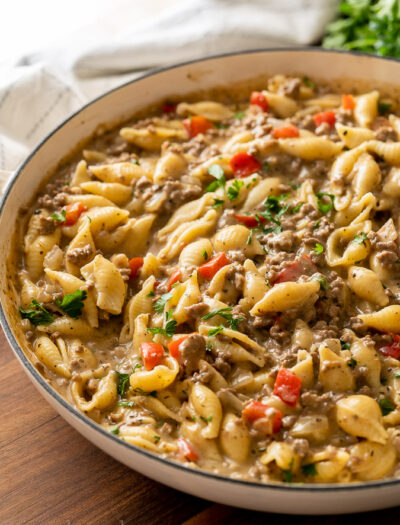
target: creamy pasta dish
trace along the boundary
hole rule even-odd
[[[25,219],[19,242],[18,281],[20,315],[30,358],[49,383],[75,407],[119,439],[181,463],[237,479],[265,482],[307,483],[368,481],[400,475],[400,248],[399,240],[400,182],[400,124],[395,101],[376,92],[338,94],[308,78],[274,77],[263,88],[227,102],[207,99],[169,101],[115,130],[99,131],[75,157],[60,167],[29,209],[22,210]]]

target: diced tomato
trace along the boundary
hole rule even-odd
[[[330,125],[329,126],[333,127],[336,121],[336,116],[334,111],[333,110],[329,110],[324,112],[318,113],[313,116],[313,119],[316,125],[316,126],[320,126],[322,123],[326,123]]]
[[[289,125],[291,126],[278,127],[280,128],[275,128],[273,132],[273,136],[275,139],[288,138],[295,138],[299,137],[299,131],[297,127],[293,126]]]
[[[213,127],[213,123],[206,118],[207,117],[201,116],[193,116],[188,118],[183,121],[183,124],[188,133],[191,138],[201,133],[203,134],[209,129]]]
[[[250,100],[250,104],[259,106],[266,113],[269,109],[269,105],[267,100],[264,94],[258,91],[254,91],[251,93]]]
[[[179,348],[182,343],[191,335],[193,334],[197,334],[197,332],[194,332],[190,334],[186,334],[179,338],[174,340],[170,343],[168,345],[168,349],[170,353],[170,355],[174,358],[179,362],[181,357],[179,352]]]
[[[185,459],[189,461],[196,462],[199,458],[198,454],[196,452],[193,447],[188,441],[183,438],[179,438],[177,441],[178,448],[180,456],[184,459]]]
[[[162,112],[165,114],[175,113],[177,104],[172,102],[165,102],[162,108]]]
[[[182,276],[180,268],[176,268],[171,274],[168,281],[167,286],[167,290],[170,291],[172,287],[175,283],[179,282]]]
[[[140,349],[143,362],[146,370],[149,371],[151,370],[161,362],[163,356],[164,350],[163,345],[153,342],[142,342],[140,345]]]
[[[70,204],[65,207],[66,217],[65,221],[61,224],[68,226],[70,226],[76,223],[83,212],[87,210],[86,206],[80,202],[75,202],[77,203]]]
[[[355,100],[353,95],[349,94],[342,94],[342,108],[346,110],[353,110],[355,106]]]
[[[242,153],[238,153],[231,158],[229,162],[234,174],[235,178],[242,178],[247,176],[261,169],[262,167],[261,163],[253,156],[245,152],[240,152]]]
[[[230,260],[227,257],[223,251],[213,257],[208,261],[198,268],[198,274],[210,281],[218,271],[225,265],[230,264]]]
[[[299,398],[302,380],[297,376],[285,368],[281,368],[278,373],[276,378],[274,387],[273,394],[277,396],[285,403],[290,406],[295,406]]]
[[[138,274],[139,270],[143,265],[144,261],[143,257],[135,257],[129,260],[130,272],[130,278],[136,278]]]
[[[307,275],[315,272],[316,266],[308,255],[303,255],[300,257],[285,268],[279,272],[278,276],[273,284],[277,284],[290,281],[295,281],[302,275]]]
[[[247,227],[252,228],[256,227],[258,224],[256,217],[253,215],[234,214],[234,218],[239,222],[243,224]],[[263,222],[266,220],[261,217],[260,216],[260,221]]]
[[[242,413],[242,418],[245,423],[251,424],[260,419],[266,419],[272,421],[272,433],[276,433],[280,431],[282,420],[282,412],[275,408],[257,401],[252,400],[244,406]]]
[[[379,348],[379,350],[383,355],[397,359],[400,359],[400,336],[396,334],[393,333],[391,334],[393,341],[390,345],[385,345]]]

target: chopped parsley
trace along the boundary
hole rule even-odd
[[[247,239],[246,244],[249,245],[252,243],[253,235],[253,231],[255,230],[251,229]]]
[[[206,417],[200,416],[200,420],[201,420],[206,423],[209,422],[211,422],[213,420],[213,416],[211,414],[211,416],[204,418]]]
[[[220,325],[215,328],[210,330],[209,329],[208,336],[214,336],[218,334],[224,330],[226,328],[222,325]]]
[[[119,429],[118,425],[115,426],[110,429],[110,432],[114,434],[114,435],[118,435],[119,433]]]
[[[135,158],[134,158],[130,159],[130,161],[131,163],[136,165],[140,165],[139,160]]]
[[[244,186],[244,182],[241,180],[235,179],[231,185],[229,187],[227,191],[227,196],[230,201],[234,200],[238,198],[240,189]]]
[[[206,249],[204,249],[202,253],[203,255],[204,260],[207,260],[208,258],[209,257]]]
[[[383,417],[384,416],[388,415],[390,413],[395,410],[396,406],[394,404],[390,399],[386,398],[383,398],[378,401],[378,402],[380,406]]]
[[[378,101],[378,110],[379,114],[384,115],[382,114],[387,114],[390,110],[392,106],[392,104],[390,103],[386,103]]]
[[[311,88],[313,89],[315,88],[315,84],[309,77],[305,76],[304,78],[303,76],[303,82],[306,86]]]
[[[238,330],[238,325],[244,318],[240,317],[236,318],[229,312],[232,312],[232,307],[227,307],[216,310],[212,311],[202,317],[201,316],[201,320],[208,320],[215,316],[220,316],[227,320],[229,328],[233,330]],[[222,326],[222,329],[226,328]],[[220,329],[218,333],[221,331]]]
[[[132,401],[119,401],[116,406],[128,408],[132,408],[134,406],[134,402]]]
[[[329,289],[329,285],[326,278],[325,277],[320,275],[316,275],[314,278],[314,276],[310,279],[318,281],[322,290],[326,291]]]
[[[317,254],[322,254],[324,252],[324,248],[320,243],[316,243],[314,249],[313,247],[313,251]]]
[[[153,437],[157,443],[158,442],[159,442],[161,438],[162,437],[158,435],[154,435]]]
[[[228,127],[228,125],[223,123],[214,123],[214,126],[218,129],[227,129]]]
[[[147,295],[146,293],[146,297],[153,297],[155,294],[154,290],[151,290]]]
[[[157,396],[157,391],[145,392],[142,388],[138,387],[137,387],[132,391],[139,395],[148,396],[150,396],[156,398]]]
[[[165,327],[161,327],[149,328],[146,330],[154,335],[159,334],[164,335],[168,337],[172,337],[175,333],[175,332],[177,325],[177,321],[171,318],[172,316],[173,311],[171,310],[167,312],[166,313],[166,320]]]
[[[120,397],[124,397],[126,391],[128,387],[130,374],[126,373],[122,373],[116,370],[115,369],[115,373],[117,374],[117,391]]]
[[[28,319],[34,326],[51,324],[54,320],[54,317],[35,299],[33,299],[26,309],[20,307],[19,311],[23,319]]]
[[[364,244],[364,246],[366,246],[367,234],[364,232],[360,232],[360,234],[354,236],[353,242],[356,244]]]
[[[289,469],[283,469],[282,471],[284,475],[284,481],[291,484],[293,475],[292,471],[292,468],[294,463],[294,459],[292,458],[289,465]]]
[[[76,319],[82,314],[82,310],[84,306],[83,302],[87,297],[87,293],[85,290],[81,290],[77,289],[73,294],[67,294],[63,297],[62,301],[56,298],[55,301],[58,307],[69,316],[74,319]]]
[[[138,369],[142,368],[142,364],[138,363],[132,368],[132,373],[135,373],[137,369]]]
[[[270,169],[269,163],[268,162],[264,162],[263,164],[263,168],[266,173],[268,173]]]
[[[290,211],[291,214],[294,214],[298,212],[305,203],[304,202],[300,202],[300,203],[293,207]]]
[[[357,366],[357,360],[356,360],[353,358],[352,358],[348,361],[347,362],[347,366],[348,366],[353,369]]]
[[[276,225],[275,227],[265,228],[264,227],[262,231],[265,233],[279,233],[282,231],[282,227],[280,219],[288,210],[290,208],[290,204],[282,206],[281,203],[289,198],[289,194],[282,194],[279,196],[269,196],[264,203],[265,211],[260,213],[261,217]]]
[[[340,339],[341,348],[342,350],[346,350],[350,349],[351,343],[349,342],[345,342],[341,340]]]
[[[240,120],[244,118],[245,116],[245,111],[240,111],[236,113],[231,117],[234,119],[238,119]]]
[[[225,201],[220,199],[214,198],[214,205],[213,203],[212,208],[217,209],[224,205]]]
[[[51,218],[56,222],[61,223],[65,222],[66,218],[66,212],[67,211],[63,210],[60,212],[56,212],[51,215]]]
[[[300,184],[298,184],[290,183],[289,186],[294,190],[296,190],[300,188]]]
[[[317,205],[320,212],[325,215],[330,212],[333,208],[334,204],[334,195],[332,194],[320,192],[316,194],[317,198]],[[330,200],[327,202],[328,198]]]
[[[220,187],[225,191],[226,178],[225,177],[223,169],[218,164],[214,164],[208,167],[208,171],[209,175],[210,175],[216,179],[215,181],[211,182],[208,186],[205,191],[208,192],[212,192],[216,190]]]
[[[304,475],[307,476],[315,476],[318,474],[315,463],[312,463],[304,465],[301,468]]]
[[[164,294],[154,303],[154,310],[159,314],[163,313],[165,306],[169,299],[170,299],[174,296],[172,292],[168,292]]]

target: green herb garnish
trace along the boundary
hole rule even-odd
[[[380,406],[383,417],[395,410],[396,408],[395,404],[389,399],[387,398],[383,398],[378,401],[378,402]]]
[[[56,222],[61,223],[65,222],[66,218],[66,212],[67,211],[63,210],[60,212],[56,212],[51,215],[51,218]]]
[[[162,437],[158,435],[154,435],[153,437],[157,443],[158,442],[159,442],[161,438]]]
[[[211,422],[213,420],[213,416],[211,416],[213,415],[209,416],[206,418],[202,416],[200,416],[200,418],[203,422],[208,423],[206,422]]]
[[[150,396],[156,398],[157,396],[157,391],[145,392],[142,388],[138,387],[137,387],[132,391],[135,392],[137,394],[145,396]]]
[[[357,360],[356,360],[353,358],[352,358],[348,361],[347,362],[347,366],[348,366],[353,369],[357,366]]]
[[[118,401],[117,406],[122,407],[128,408],[132,408],[134,406],[134,402],[132,401]]]
[[[161,327],[149,328],[146,330],[154,335],[159,334],[164,335],[168,337],[172,337],[175,333],[175,332],[177,325],[177,321],[175,321],[172,317],[173,311],[171,310],[167,312],[166,313],[166,320],[165,327]]]
[[[154,290],[151,290],[147,295],[146,293],[146,297],[153,297],[155,294]]]
[[[246,244],[249,245],[252,243],[253,235],[253,231],[255,230],[251,229],[247,239]]]
[[[236,113],[232,116],[232,119],[243,119],[245,116],[245,111],[240,111]]]
[[[214,198],[214,205],[213,203],[212,208],[217,209],[224,205],[225,201],[220,199]]]
[[[201,320],[208,320],[215,316],[220,316],[227,320],[229,328],[233,330],[238,330],[238,324],[245,319],[240,317],[235,319],[231,313],[232,311],[232,307],[227,307],[212,311],[202,317],[201,316]],[[223,330],[226,327],[222,327]]]
[[[307,86],[313,88],[315,88],[315,84],[309,77],[305,76],[304,78],[303,76],[303,83]]]
[[[120,434],[119,433],[119,429],[118,425],[115,426],[110,429],[110,432],[116,435]]]
[[[319,210],[322,214],[326,214],[330,212],[333,208],[334,204],[334,195],[329,193],[319,192],[320,193],[316,193],[317,199],[317,205]],[[327,198],[331,199],[327,202]]]
[[[388,113],[392,106],[392,104],[390,103],[378,102],[378,110],[379,114],[383,115]]]
[[[307,476],[315,476],[318,474],[315,463],[312,463],[304,465],[301,468],[304,475]]]
[[[120,397],[124,397],[124,396],[129,384],[129,379],[130,375],[127,373],[122,373],[116,370],[115,371],[116,375],[117,373],[117,391]]]
[[[163,313],[165,306],[169,299],[170,299],[174,296],[172,292],[168,292],[164,294],[154,303],[153,307],[155,311],[160,314]]]
[[[354,236],[353,242],[356,244],[362,244],[366,245],[367,235],[365,232],[360,232],[360,234]]]
[[[34,326],[51,324],[54,320],[54,317],[35,299],[33,299],[26,309],[20,307],[19,311],[23,319],[28,319]]]
[[[322,290],[326,291],[329,289],[329,285],[326,278],[323,276],[314,276],[310,279],[318,281]]]
[[[87,297],[87,292],[84,290],[77,290],[72,294],[67,294],[63,297],[62,301],[56,298],[55,301],[58,307],[69,316],[74,319],[76,319],[82,314],[82,310],[84,306],[83,302]]]
[[[216,190],[220,187],[222,188],[225,193],[225,188],[226,180],[223,169],[218,164],[214,164],[208,167],[208,171],[209,175],[210,175],[216,179],[215,181],[211,182],[208,186],[205,191],[208,192],[212,192]]]
[[[207,260],[208,258],[209,257],[206,249],[204,249],[202,253],[203,255],[204,260]]]
[[[230,201],[234,200],[238,198],[240,189],[244,186],[244,182],[241,180],[235,179],[231,185],[229,187],[227,191],[227,196]]]
[[[324,248],[320,243],[316,243],[314,249],[313,247],[313,251],[317,254],[322,254],[324,252]]]
[[[344,350],[350,349],[351,344],[349,343],[351,342],[345,342],[341,340],[340,339],[341,349]]]
[[[215,328],[208,331],[208,336],[214,336],[218,334],[224,330],[226,328],[222,325],[220,325]]]

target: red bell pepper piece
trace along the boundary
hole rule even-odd
[[[253,228],[257,226],[258,222],[255,216],[253,215],[234,214],[234,218],[239,222],[243,224],[247,227],[249,228]],[[260,215],[260,222],[264,222],[265,220]]]
[[[262,167],[261,163],[254,157],[245,152],[240,152],[242,153],[238,153],[231,158],[229,162],[235,177],[238,178],[242,178],[247,176],[261,169]]]
[[[242,413],[242,418],[245,423],[249,424],[253,423],[259,419],[266,419],[271,421],[272,425],[272,433],[276,433],[280,431],[282,420],[282,413],[280,410],[270,406],[257,401],[252,400],[244,406]]]
[[[269,109],[269,105],[267,100],[264,94],[258,91],[254,91],[251,93],[250,100],[250,104],[259,106],[266,113]]]
[[[174,358],[179,362],[181,357],[179,352],[179,348],[182,343],[191,335],[193,334],[197,334],[197,332],[191,332],[193,333],[183,335],[183,336],[179,338],[174,340],[170,343],[168,345],[168,349],[170,353],[170,355]]]
[[[295,138],[299,137],[299,131],[297,127],[290,125],[291,126],[287,126],[276,128],[275,128],[273,132],[273,136],[275,139],[288,138]]]
[[[143,265],[144,261],[143,257],[135,257],[129,260],[130,272],[130,278],[136,278],[138,274],[139,270]]]
[[[177,444],[180,456],[184,459],[188,460],[189,461],[196,462],[199,458],[198,454],[196,452],[193,447],[188,441],[183,438],[179,438],[177,441]]]
[[[383,355],[397,359],[399,359],[400,357],[400,336],[396,334],[392,333],[391,334],[393,341],[390,345],[384,345],[379,348],[379,350]]]
[[[146,370],[149,371],[151,370],[161,362],[164,353],[164,349],[162,345],[154,342],[142,342],[140,345],[140,349],[143,362]]]
[[[273,394],[277,396],[285,403],[290,406],[295,406],[299,398],[302,380],[294,374],[285,368],[281,368],[278,373],[276,378],[274,387]]]
[[[349,94],[342,94],[342,108],[346,110],[353,110],[355,106],[355,100],[353,95]]]
[[[193,116],[188,118],[183,121],[183,124],[188,133],[191,138],[201,133],[203,134],[209,129],[214,127],[211,121],[209,121],[206,117],[202,116]]]
[[[224,266],[231,263],[223,251],[210,259],[208,261],[198,268],[198,274],[210,281],[218,271]]]
[[[279,272],[278,276],[274,282],[274,284],[277,284],[290,281],[295,281],[302,275],[306,275],[312,272],[314,273],[317,267],[312,261],[310,257],[306,255],[303,255],[300,257],[285,268]]]
[[[70,204],[65,207],[66,216],[65,221],[61,224],[68,226],[74,225],[78,220],[83,212],[87,210],[86,206],[80,202],[75,202],[77,203]]]
[[[176,268],[171,274],[168,280],[167,285],[167,290],[170,291],[173,285],[180,281],[182,276],[180,268]]]
[[[316,125],[316,126],[320,126],[322,123],[326,123],[330,125],[329,126],[333,127],[336,121],[336,116],[334,111],[333,110],[329,110],[324,112],[318,113],[313,116],[313,119]]]
[[[165,114],[175,113],[177,104],[172,102],[165,102],[162,108],[162,112]]]

